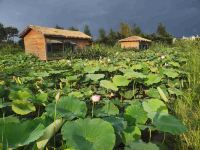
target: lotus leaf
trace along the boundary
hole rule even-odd
[[[86,118],[88,119],[81,119],[71,122],[69,122],[65,123],[63,127],[61,132],[65,141],[69,148],[80,150],[111,150],[114,148],[115,142],[115,137],[114,130],[111,124],[101,119],[92,119]]]

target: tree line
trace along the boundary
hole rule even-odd
[[[117,43],[118,40],[131,36],[139,36],[150,39],[151,40],[156,42],[160,42],[164,43],[171,44],[173,39],[173,36],[167,32],[165,25],[163,23],[159,23],[157,27],[156,32],[151,34],[144,33],[140,27],[141,26],[135,25],[137,24],[131,25],[127,23],[121,23],[118,31],[113,30],[112,28],[107,32],[104,28],[100,28],[98,32],[98,35],[94,42],[101,44],[103,44],[113,46]],[[9,26],[7,27],[0,23],[0,43],[5,42],[14,42],[14,38],[18,35],[19,32],[17,28]],[[91,32],[90,28],[87,24],[86,26],[85,24],[83,32],[88,35],[91,36],[93,36]],[[75,27],[72,26],[67,28],[68,30],[79,31],[79,29]],[[56,25],[55,28],[59,29],[63,29],[65,28],[58,25]],[[22,40],[20,40],[18,44],[23,45],[22,42]]]
[[[153,41],[162,43],[171,44],[173,40],[173,36],[169,33],[168,33],[164,24],[163,23],[159,23],[155,32],[155,33],[150,34],[144,33],[140,27],[141,26],[139,26],[135,24],[132,27],[130,24],[126,23],[121,23],[118,31],[113,30],[112,28],[107,32],[104,28],[100,28],[98,32],[98,36],[96,40],[95,41],[96,43],[108,45],[113,46],[117,43],[118,40],[131,36],[140,36],[146,38],[147,38]],[[88,25],[85,25],[83,30],[85,34],[92,36],[91,31]],[[75,27],[71,26],[73,27],[66,28],[69,30],[78,31],[79,29]],[[56,24],[55,28],[61,29],[65,29],[64,28],[57,25]]]
[[[97,37],[97,42],[100,43],[109,45],[113,45],[112,46],[116,44],[118,40],[129,37],[130,36],[140,36],[146,38],[147,38],[153,41],[158,42],[169,44],[171,44],[173,39],[173,36],[167,32],[165,25],[161,23],[158,24],[157,28],[155,33],[149,34],[143,32],[139,26],[135,24],[135,25],[132,26],[127,23],[121,23],[120,26],[119,31],[115,31],[112,29],[111,28],[107,34],[106,31],[107,30],[103,29],[104,28],[99,29],[98,39]]]

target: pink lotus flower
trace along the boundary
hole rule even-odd
[[[100,101],[101,96],[99,95],[93,95],[91,98],[92,102],[95,103]]]

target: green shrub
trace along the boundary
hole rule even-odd
[[[14,43],[0,43],[0,55],[14,54],[23,52],[22,48],[18,45]]]

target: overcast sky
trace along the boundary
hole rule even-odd
[[[21,30],[26,26],[30,24],[46,26],[52,27],[58,24],[59,25],[65,27],[73,26],[78,27],[81,31],[84,25],[88,24],[95,35],[98,31],[98,29],[102,27],[108,30],[111,28],[118,29],[120,22],[127,22],[131,24],[138,24],[144,32],[150,33],[155,32],[158,23],[162,22],[166,25],[169,32],[177,36],[187,36],[195,34],[200,34],[200,0],[0,0],[0,22],[6,25],[16,26]]]

